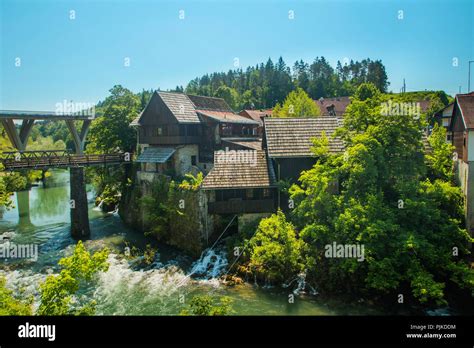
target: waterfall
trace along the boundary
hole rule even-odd
[[[219,251],[211,249],[207,249],[202,253],[200,258],[192,264],[192,266],[188,276],[198,276],[207,279],[216,278],[224,272],[228,264],[225,251]]]
[[[104,200],[101,200],[97,206],[92,209],[95,211],[101,211],[101,209],[104,203]]]
[[[318,291],[316,289],[306,282],[306,272],[302,272],[295,278],[288,283],[281,285],[285,288],[289,287],[295,282],[297,287],[293,290],[293,294],[298,295],[302,293],[306,293],[307,289],[311,295],[318,295]]]

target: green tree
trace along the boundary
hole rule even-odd
[[[239,106],[239,95],[237,91],[233,88],[222,85],[218,88],[214,94],[214,96],[220,98],[224,99],[227,103],[233,110],[237,110]]]
[[[193,296],[189,304],[188,308],[181,311],[180,315],[189,316],[189,315],[200,316],[224,316],[229,315],[233,313],[232,304],[233,300],[230,298],[225,296],[220,298],[217,303],[211,296],[207,295],[200,296]]]
[[[284,101],[283,105],[277,104],[273,110],[272,115],[274,117],[312,117],[320,115],[320,111],[315,102],[305,93],[303,89],[297,88],[296,90],[291,92]]]
[[[131,121],[138,115],[140,103],[139,97],[124,87],[117,85],[110,90],[110,94],[96,109],[98,117],[93,121],[89,131],[87,148],[86,149],[88,153],[108,153],[117,151],[132,152],[136,144],[136,133],[130,126]]]
[[[58,275],[50,275],[40,286],[40,294],[41,302],[38,311],[38,315],[92,315],[95,311],[95,301],[91,301],[80,306],[73,306],[73,300],[82,286],[84,286],[91,282],[96,274],[101,271],[106,272],[109,266],[107,259],[109,253],[106,248],[91,255],[85,248],[80,240],[75,247],[72,255],[61,259],[58,264],[63,268]]]
[[[298,239],[293,225],[287,221],[285,215],[279,211],[268,218],[261,220],[255,234],[249,241],[248,254],[249,260],[247,268],[255,275],[259,278],[274,283],[281,283],[289,280],[300,273],[303,269],[303,265],[301,256],[303,248],[303,244],[302,240]]]
[[[319,284],[321,290],[333,293],[349,293],[361,296],[388,296],[393,299],[398,293],[409,294],[420,303],[447,304],[444,290],[448,283],[460,289],[474,291],[473,273],[466,264],[466,257],[469,253],[468,244],[471,239],[462,225],[462,196],[460,190],[449,182],[438,179],[431,181],[427,174],[422,137],[427,122],[422,118],[411,115],[382,115],[380,106],[388,97],[378,93],[374,86],[361,85],[346,112],[344,125],[338,132],[347,145],[344,154],[329,154],[323,141],[316,143],[318,160],[312,169],[303,172],[300,178],[301,185],[293,185],[290,191],[296,205],[293,216],[296,225],[300,230],[300,236],[307,245],[305,256],[309,279]],[[332,243],[364,246],[364,258],[362,262],[355,258],[332,258],[325,256],[326,247]],[[445,161],[434,167],[446,170]],[[442,135],[437,130],[435,135],[440,143]],[[396,96],[398,101],[403,101],[403,96]]]
[[[32,315],[32,298],[27,300],[19,299],[15,296],[14,297],[14,292],[6,287],[6,280],[4,277],[0,277],[0,316],[9,316],[28,315]]]
[[[453,178],[453,156],[455,148],[454,146],[446,142],[446,129],[442,126],[440,126],[436,123],[428,140],[431,148],[426,155],[429,169],[429,174],[432,179],[438,178],[447,181]]]

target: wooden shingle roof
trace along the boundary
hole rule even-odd
[[[311,150],[313,144],[311,138],[320,137],[324,131],[329,141],[329,148],[330,152],[335,153],[344,151],[344,146],[341,139],[333,136],[333,134],[340,125],[341,119],[333,116],[305,118],[264,118],[266,144],[268,152],[269,158],[310,157],[314,156]]]
[[[225,101],[224,99],[220,98],[193,95],[189,94],[188,97],[194,105],[196,109],[207,110],[223,111],[227,111],[233,113],[233,112],[229,105]]]
[[[200,120],[196,112],[194,104],[191,101],[186,94],[179,93],[163,92],[159,91],[161,92],[157,92],[160,97],[176,118],[180,123],[200,123]]]
[[[201,116],[207,117],[219,123],[245,124],[248,125],[258,125],[258,122],[253,120],[236,114],[231,111],[224,111],[202,110],[197,110],[197,113]]]
[[[258,150],[262,150],[262,140],[259,138],[221,138],[222,142],[225,143],[233,144],[238,146],[250,149]]]
[[[248,163],[248,161],[234,160],[228,157],[227,158],[219,157],[219,150],[214,153],[214,167],[204,179],[201,188],[205,190],[218,189],[234,189],[257,188],[265,188],[275,186],[276,182],[275,175],[273,168],[266,156],[265,151],[261,150],[251,151],[247,150],[247,153],[252,152],[255,160],[253,163]],[[229,151],[225,153],[229,154]]]

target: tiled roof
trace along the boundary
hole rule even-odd
[[[311,138],[320,137],[323,131],[324,131],[329,141],[329,149],[332,153],[344,151],[344,147],[342,139],[333,137],[334,132],[340,125],[341,119],[333,116],[322,116],[324,117],[304,118],[264,118],[265,131],[265,135],[268,152],[270,158],[283,157],[312,157],[311,148],[313,144]]]
[[[187,95],[194,105],[196,109],[206,110],[210,110],[223,111],[233,112],[229,106],[224,99],[220,98],[192,95]]]
[[[263,124],[262,117],[271,117],[272,113],[272,109],[268,109],[264,110],[243,110],[238,114],[244,117],[250,118],[256,121],[261,125]]]
[[[461,111],[463,119],[467,129],[473,129],[474,127],[474,92],[469,92],[471,93],[463,94],[457,94],[456,97],[456,102],[458,106]]]
[[[137,158],[136,162],[145,163],[164,163],[173,155],[176,150],[175,148],[153,147],[147,147]]]
[[[194,105],[191,101],[186,94],[179,93],[163,92],[158,92],[158,94],[169,109],[180,123],[201,123],[195,109]]]
[[[239,160],[221,156],[217,150],[214,155],[214,167],[204,179],[201,187],[205,190],[207,189],[262,188],[274,186],[276,181],[273,169],[266,157],[265,151],[247,150],[247,154],[252,153],[246,160]],[[228,154],[231,152],[225,152]]]
[[[231,111],[230,112],[226,111],[221,111],[201,110],[196,110],[198,114],[210,118],[220,123],[232,123],[239,124],[258,125],[258,122],[242,116],[236,114]]]
[[[342,116],[344,113],[347,107],[350,103],[350,99],[347,95],[343,97],[327,98],[323,98],[314,101],[319,108],[322,116],[327,116],[331,115],[328,109],[334,106],[335,116]]]

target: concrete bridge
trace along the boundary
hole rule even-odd
[[[119,153],[115,154],[84,154],[84,148],[87,134],[91,123],[95,116],[85,113],[58,114],[51,112],[27,111],[0,110],[0,120],[12,145],[18,151],[4,152],[0,157],[0,161],[7,170],[17,170],[59,168],[70,168],[70,192],[71,234],[74,239],[87,239],[90,235],[90,230],[84,172],[84,166],[131,163],[130,154]],[[39,151],[26,151],[29,134],[36,120],[64,121],[72,136],[75,147],[75,152],[51,150]]]

